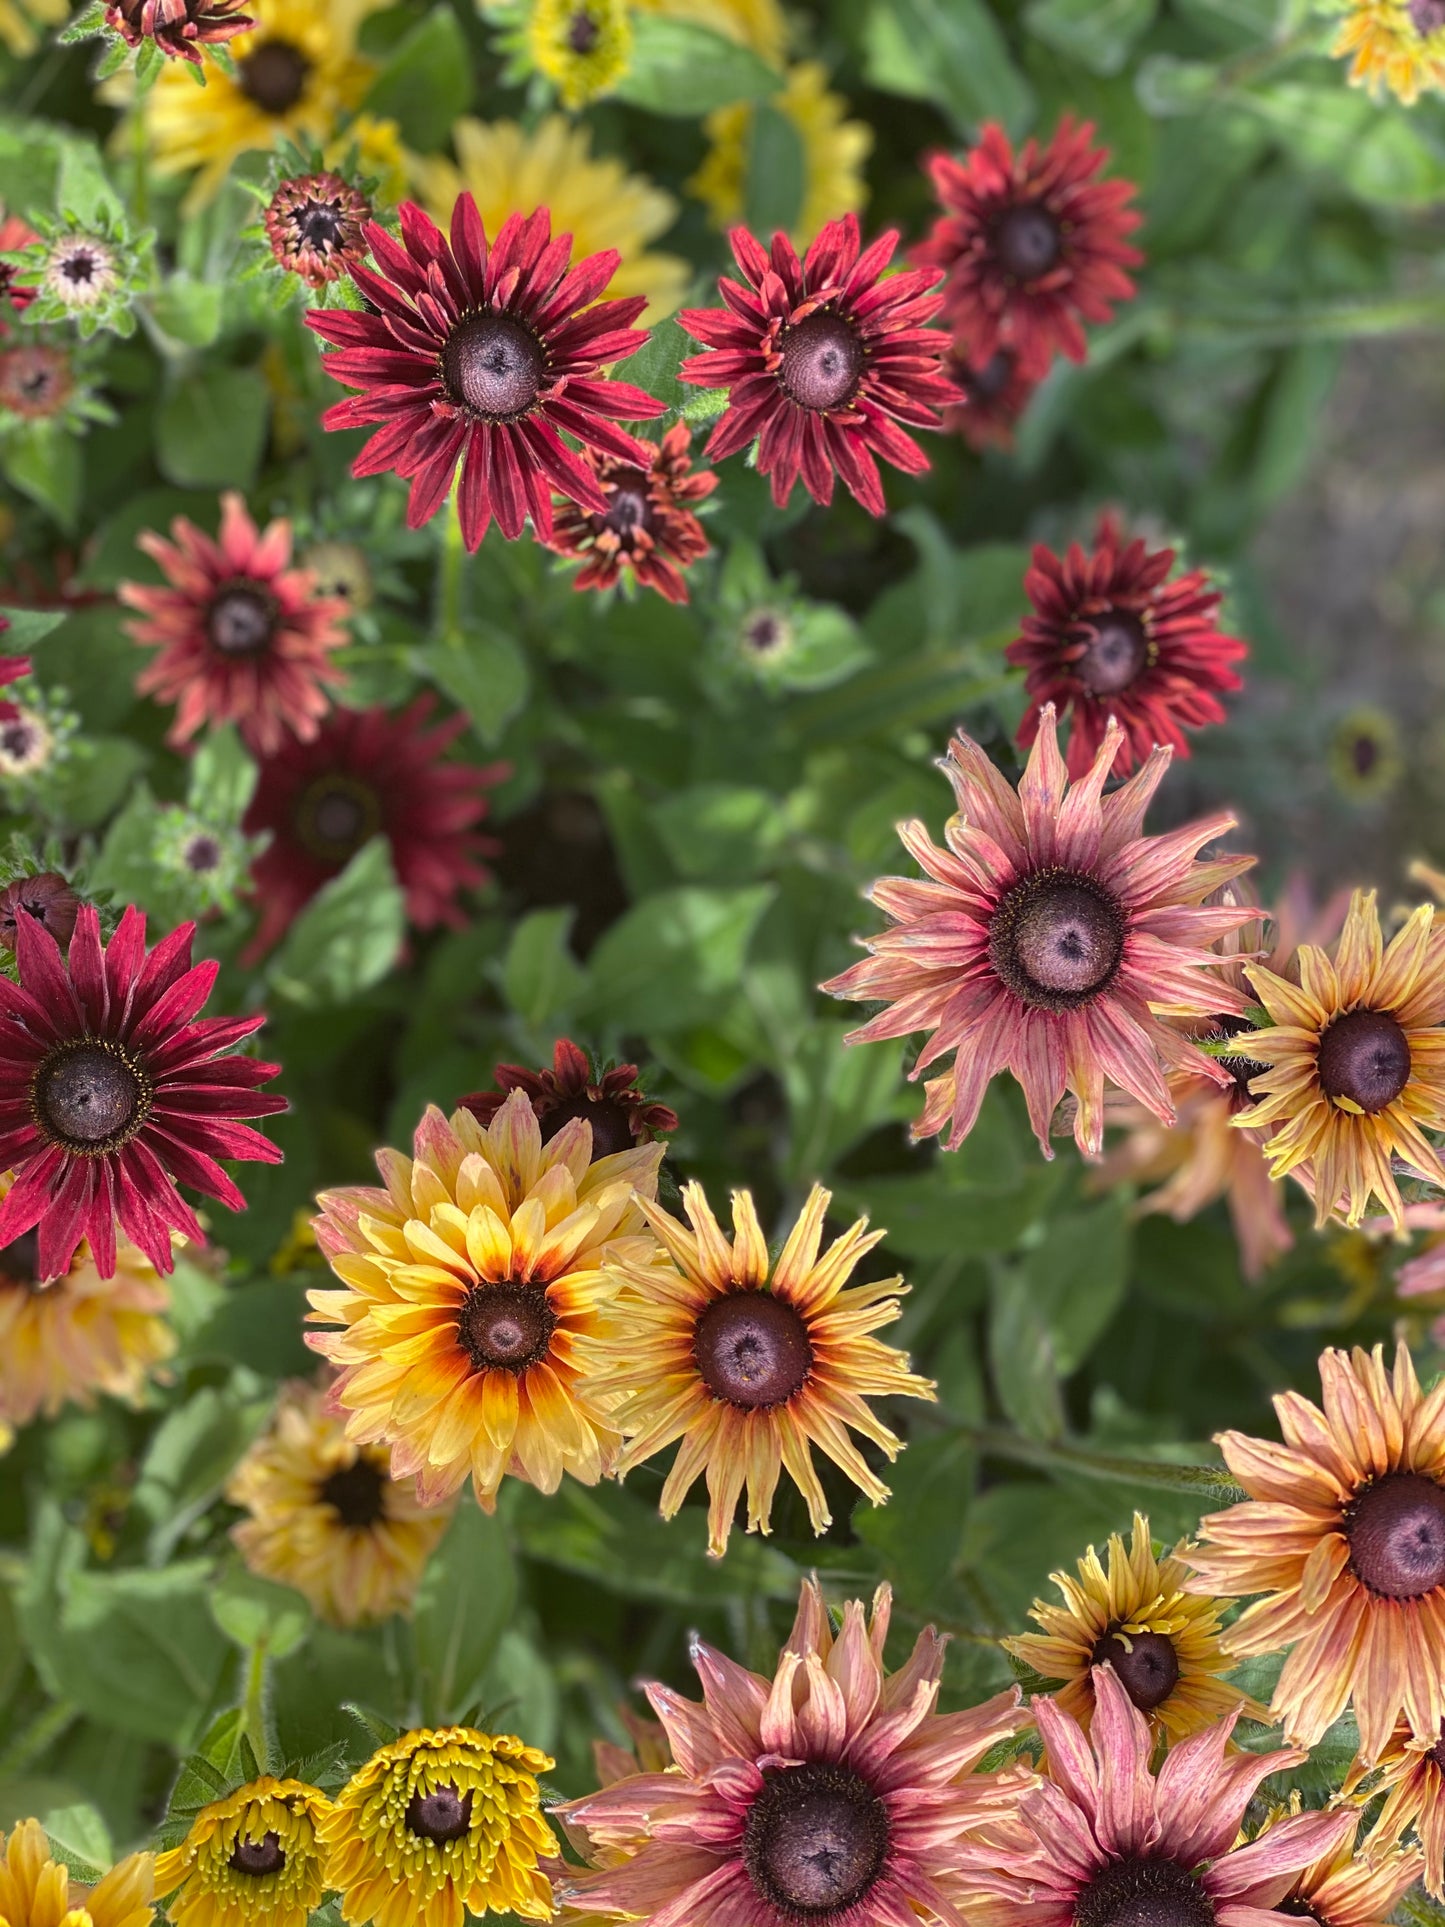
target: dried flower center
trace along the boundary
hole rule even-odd
[[[1316,1061],[1321,1087],[1330,1099],[1347,1099],[1366,1113],[1377,1113],[1395,1100],[1409,1083],[1412,1066],[1409,1042],[1396,1017],[1385,1011],[1355,1010],[1335,1019],[1322,1034]]]
[[[698,1318],[694,1336],[694,1356],[699,1374],[712,1397],[745,1409],[771,1408],[785,1403],[801,1389],[812,1368],[813,1354],[807,1326],[801,1314],[785,1300],[767,1291],[740,1289],[712,1301]]]
[[[817,413],[842,406],[853,397],[864,367],[865,357],[861,341],[846,321],[834,314],[817,312],[785,331],[781,341],[781,361],[777,376],[787,397],[800,407]]]
[[[441,1845],[463,1837],[470,1830],[473,1795],[470,1788],[463,1795],[455,1785],[448,1784],[423,1792],[419,1790],[411,1796],[404,1820],[412,1833]]]
[[[1096,1643],[1091,1655],[1092,1664],[1110,1663],[1130,1699],[1139,1710],[1149,1712],[1161,1704],[1177,1686],[1180,1674],[1178,1658],[1171,1640],[1163,1634],[1148,1632],[1126,1634],[1112,1629]]]
[[[321,777],[308,787],[296,806],[294,821],[296,834],[305,849],[322,862],[343,865],[381,826],[381,807],[374,790],[349,776],[333,772]]]
[[[653,511],[649,493],[649,479],[640,469],[628,468],[621,473],[611,487],[607,514],[600,521],[600,527],[610,530],[620,538],[624,548],[631,545],[631,539],[640,530],[650,535],[653,525]]]
[[[319,1487],[318,1500],[334,1509],[344,1527],[356,1529],[370,1528],[385,1516],[384,1493],[386,1481],[377,1466],[364,1456],[359,1456],[352,1465],[329,1475]]]
[[[544,383],[546,364],[543,348],[529,330],[511,315],[482,311],[465,316],[452,331],[441,352],[441,379],[452,401],[486,420],[501,421],[521,417],[533,406]]]
[[[549,1109],[539,1125],[543,1143],[551,1141],[567,1123],[576,1118],[586,1119],[592,1127],[592,1161],[634,1148],[635,1143],[631,1126],[631,1113],[628,1108],[610,1099],[593,1099],[584,1094]]]
[[[579,10],[571,16],[566,37],[569,50],[579,56],[585,56],[593,51],[600,37],[600,30],[595,22],[585,10]]]
[[[557,1321],[543,1288],[510,1284],[490,1284],[474,1287],[464,1300],[458,1316],[459,1339],[478,1371],[490,1369],[522,1373],[546,1357]]]
[[[1390,1598],[1418,1598],[1445,1584],[1445,1488],[1423,1475],[1408,1472],[1388,1474],[1366,1485],[1342,1514],[1354,1573],[1371,1592]]]
[[[1209,1896],[1190,1872],[1170,1859],[1128,1858],[1107,1865],[1082,1889],[1075,1903],[1074,1927],[1213,1927],[1214,1909]]]
[[[1083,1005],[1106,989],[1116,974],[1123,954],[1125,927],[1120,905],[1100,884],[1083,873],[1049,869],[1022,879],[1005,894],[990,920],[989,955],[1000,978],[1022,1001],[1043,1009],[1058,1011]]]
[[[1238,1091],[1244,1097],[1255,1102],[1255,1094],[1251,1087],[1251,1080],[1266,1073],[1272,1066],[1241,1053],[1216,1057],[1214,1061],[1231,1075]],[[1234,1015],[1222,1014],[1215,1017],[1211,1040],[1218,1040],[1250,1034],[1254,1028],[1247,1019]]]
[[[1062,246],[1061,228],[1055,218],[1040,204],[1026,204],[1007,209],[996,226],[994,240],[997,257],[1005,272],[1015,280],[1028,282],[1045,275],[1058,261]]]
[[[325,253],[338,245],[347,219],[341,208],[334,202],[310,201],[297,210],[294,217],[294,225],[298,237],[305,246]]]
[[[286,1865],[286,1855],[276,1831],[267,1831],[260,1840],[239,1839],[229,1858],[231,1868],[245,1875],[258,1878],[280,1872]]]
[[[1425,38],[1445,27],[1445,0],[1409,0],[1408,11],[1411,23],[1421,38]]]
[[[30,1292],[40,1285],[38,1229],[33,1229],[0,1248],[0,1284],[8,1284]]]
[[[1129,610],[1110,609],[1094,620],[1081,657],[1073,664],[1074,672],[1093,694],[1102,696],[1117,693],[1129,686],[1147,665],[1150,653],[1149,640],[1141,619]]]
[[[779,1769],[764,1769],[764,1786],[747,1813],[742,1844],[743,1863],[758,1895],[785,1914],[817,1918],[839,1913],[861,1901],[875,1883],[885,1863],[889,1844],[888,1810],[862,1777],[845,1767],[814,1764]]]
[[[998,349],[980,369],[966,364],[959,369],[959,379],[967,395],[975,401],[986,403],[996,400],[1004,393],[1013,377],[1015,366],[1015,357],[1009,349]]]
[[[142,1126],[151,1106],[151,1085],[137,1062],[114,1041],[87,1038],[61,1044],[42,1061],[32,1080],[29,1103],[36,1122],[49,1139],[77,1155],[103,1155],[123,1147]]]
[[[271,599],[259,590],[244,585],[233,585],[222,589],[212,601],[207,616],[207,633],[213,647],[224,656],[247,656],[260,653],[271,640],[275,622],[275,609]]]
[[[286,40],[278,38],[265,41],[237,63],[241,90],[262,111],[273,116],[282,116],[295,106],[303,94],[312,64],[306,54]]]

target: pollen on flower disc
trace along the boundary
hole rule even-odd
[[[1190,1872],[1171,1860],[1129,1857],[1106,1866],[1082,1889],[1075,1904],[1074,1927],[1211,1927],[1215,1917],[1212,1900]]]
[[[41,1065],[32,1086],[32,1103],[39,1123],[55,1140],[81,1153],[103,1150],[124,1139],[144,1118],[149,1102],[144,1081],[123,1055],[98,1044],[83,1044],[67,1047]]]
[[[458,1320],[459,1337],[477,1369],[508,1370],[518,1374],[545,1357],[556,1321],[543,1289],[532,1285],[486,1284],[473,1287],[462,1304]]]
[[[847,1767],[812,1763],[781,1769],[764,1769],[764,1787],[749,1809],[743,1833],[743,1862],[757,1892],[785,1915],[821,1920],[854,1906],[864,1898],[881,1872],[889,1846],[888,1812],[867,1782]]]
[[[758,1291],[739,1291],[713,1300],[698,1318],[694,1338],[694,1356],[701,1378],[714,1397],[750,1410],[783,1405],[801,1389],[812,1367],[812,1349],[802,1315],[791,1305],[774,1294]]]
[[[452,400],[486,420],[504,421],[515,419],[530,410],[543,385],[546,363],[541,345],[527,328],[507,314],[484,312],[464,316],[449,336],[441,354],[442,378]]]
[[[1124,953],[1124,924],[1118,905],[1105,889],[1085,874],[1047,870],[1021,880],[1001,900],[990,923],[990,955],[1001,980],[1025,1002],[1044,1009],[1060,1010],[1080,1006],[1105,989],[1114,977]]]
[[[843,319],[827,313],[814,313],[786,331],[781,341],[781,365],[777,375],[785,393],[800,407],[817,413],[841,406],[851,398],[864,368],[864,351],[858,336]]]

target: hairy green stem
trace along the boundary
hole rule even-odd
[[[1145,1460],[1094,1451],[1064,1443],[1040,1440],[1000,1428],[967,1425],[959,1429],[978,1452],[1047,1471],[1057,1471],[1104,1481],[1135,1484],[1187,1493],[1204,1502],[1225,1506],[1245,1501],[1249,1495],[1221,1469],[1156,1460]]]

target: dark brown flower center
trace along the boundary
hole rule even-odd
[[[534,405],[544,383],[546,368],[545,352],[533,334],[521,323],[509,315],[487,311],[464,316],[447,339],[441,355],[441,378],[452,401],[485,419],[497,421],[517,419]]]
[[[463,1795],[456,1786],[448,1784],[425,1792],[418,1790],[410,1799],[405,1816],[406,1824],[412,1833],[441,1845],[463,1837],[470,1829],[473,1796],[470,1788]]]
[[[1011,350],[998,349],[980,369],[966,364],[959,369],[958,377],[967,395],[975,401],[986,403],[997,400],[1006,390],[1014,375],[1016,360]]]
[[[60,260],[56,270],[61,278],[81,286],[88,286],[100,272],[101,264],[97,256],[88,248],[78,248]]]
[[[1127,1858],[1105,1866],[1082,1890],[1075,1901],[1074,1927],[1213,1927],[1214,1909],[1210,1897],[1190,1871],[1169,1859]]]
[[[611,1098],[593,1099],[584,1094],[549,1109],[540,1121],[540,1131],[543,1143],[548,1142],[558,1134],[565,1124],[576,1118],[585,1118],[592,1127],[592,1160],[635,1148],[631,1124],[631,1111]]]
[[[1442,1723],[1440,1736],[1435,1744],[1430,1750],[1427,1757],[1445,1774],[1445,1723]]]
[[[997,257],[1006,274],[1018,281],[1032,281],[1046,274],[1057,262],[1061,253],[1062,237],[1058,221],[1039,204],[1026,204],[1007,209],[995,228],[994,242]]]
[[[496,1369],[520,1374],[545,1358],[557,1320],[541,1287],[510,1284],[485,1284],[474,1287],[463,1302],[457,1321],[460,1340],[477,1370]]]
[[[711,1302],[698,1318],[694,1336],[694,1357],[701,1379],[714,1398],[748,1409],[770,1408],[785,1403],[801,1389],[812,1367],[813,1354],[806,1324],[800,1312],[785,1300],[766,1291],[740,1289]]]
[[[381,810],[378,797],[370,787],[340,772],[332,772],[318,778],[303,794],[297,805],[294,820],[296,835],[306,850],[323,862],[342,866],[381,826]]]
[[[41,746],[43,738],[40,728],[35,720],[22,715],[10,719],[0,725],[0,749],[15,765],[27,762]]]
[[[38,1125],[49,1138],[77,1155],[100,1155],[121,1148],[143,1124],[151,1103],[150,1085],[137,1063],[115,1043],[88,1038],[63,1044],[42,1060],[31,1086],[31,1109]]]
[[[630,547],[632,537],[640,530],[650,534],[653,526],[653,512],[649,492],[649,479],[640,469],[630,468],[623,471],[610,486],[608,512],[600,521],[600,526],[612,531],[620,538],[624,549]]]
[[[63,948],[74,933],[80,901],[63,876],[52,871],[31,877],[18,878],[0,892],[0,946],[13,951],[17,941],[17,919],[23,913],[45,928]]]
[[[33,1229],[0,1248],[0,1284],[7,1284],[33,1291],[40,1283],[38,1229]]]
[[[204,832],[192,837],[185,845],[182,852],[182,860],[186,868],[196,875],[208,874],[219,866],[222,855],[221,845],[215,837]]]
[[[1343,1523],[1355,1574],[1371,1592],[1390,1598],[1418,1598],[1445,1584],[1445,1488],[1421,1474],[1403,1472],[1384,1475],[1365,1486],[1344,1512]]]
[[[800,407],[817,413],[840,407],[852,398],[866,361],[861,341],[846,321],[833,313],[815,313],[784,332],[781,343],[781,363],[777,376],[786,395]]]
[[[207,617],[207,632],[213,647],[224,656],[247,656],[262,652],[272,638],[275,620],[275,608],[270,598],[255,588],[238,584],[224,587],[212,601]]]
[[[991,918],[989,940],[990,957],[1001,980],[1023,1001],[1039,1008],[1057,1011],[1081,1006],[1106,989],[1115,976],[1123,954],[1125,930],[1123,914],[1116,900],[1095,879],[1081,873],[1050,869],[1022,879],[1007,892]]]
[[[312,201],[297,209],[294,218],[295,231],[302,244],[320,252],[327,252],[337,245],[342,234],[346,218],[341,208],[333,202]]]
[[[1327,1927],[1322,1917],[1304,1896],[1294,1895],[1276,1903],[1274,1911],[1298,1918],[1314,1921],[1317,1927]]]
[[[1409,0],[1408,11],[1412,26],[1421,38],[1425,38],[1445,27],[1445,0]]]
[[[1178,1658],[1171,1640],[1166,1635],[1148,1632],[1126,1634],[1110,1630],[1096,1644],[1090,1657],[1093,1664],[1107,1663],[1112,1666],[1130,1699],[1139,1710],[1149,1712],[1161,1704],[1177,1686],[1180,1673]]]
[[[282,116],[295,106],[303,94],[311,68],[311,62],[305,53],[286,40],[277,38],[263,42],[237,63],[241,91],[262,111],[273,116]]]
[[[790,629],[785,619],[774,610],[760,609],[751,613],[743,624],[741,640],[746,651],[759,660],[767,660],[785,652],[791,639]]]
[[[245,1875],[258,1878],[277,1873],[286,1865],[286,1855],[276,1831],[267,1831],[260,1840],[239,1839],[229,1858],[231,1868]]]
[[[381,1471],[366,1456],[359,1456],[354,1464],[329,1475],[318,1488],[320,1501],[334,1509],[344,1526],[355,1529],[372,1527],[385,1516],[384,1492],[385,1480]]]
[[[880,1875],[889,1849],[889,1821],[886,1807],[863,1778],[846,1767],[818,1764],[764,1770],[764,1786],[747,1813],[742,1846],[744,1866],[758,1895],[783,1914],[818,1919],[840,1913],[864,1899]]]
[[[1408,1039],[1395,1017],[1386,1011],[1356,1010],[1335,1019],[1324,1031],[1318,1048],[1317,1069],[1322,1089],[1332,1099],[1346,1098],[1367,1113],[1379,1112],[1395,1100],[1409,1083],[1412,1065]]]
[[[580,10],[571,15],[567,35],[568,48],[576,55],[585,56],[593,50],[600,37],[600,31],[595,21],[584,11]]]
[[[1083,654],[1073,665],[1074,672],[1092,693],[1099,696],[1117,693],[1130,685],[1149,662],[1150,647],[1144,625],[1135,613],[1121,609],[1109,609],[1092,622],[1092,632],[1086,640]]]

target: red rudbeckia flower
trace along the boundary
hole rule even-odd
[[[126,626],[134,641],[161,649],[137,679],[137,690],[178,706],[167,740],[183,744],[206,723],[236,723],[246,744],[261,755],[275,752],[289,735],[312,738],[331,701],[325,689],[346,680],[327,655],[347,643],[344,599],[315,595],[315,579],[308,571],[291,568],[291,524],[278,518],[261,533],[237,492],[224,494],[220,532],[215,541],[182,516],[172,520],[172,543],[150,530],[137,536],[137,545],[155,560],[167,578],[165,587],[123,581],[119,598],[147,619]]]
[[[666,1105],[649,1099],[637,1086],[638,1068],[635,1064],[618,1065],[596,1075],[585,1051],[566,1037],[555,1042],[553,1067],[532,1071],[518,1065],[498,1064],[494,1070],[497,1091],[470,1093],[459,1102],[484,1125],[490,1125],[512,1091],[522,1089],[530,1100],[541,1129],[542,1143],[548,1143],[572,1119],[584,1118],[591,1126],[593,1160],[627,1150],[679,1129],[679,1117]]]
[[[1107,149],[1090,146],[1094,128],[1065,116],[1047,148],[1030,138],[1016,155],[1005,132],[996,122],[985,125],[978,145],[961,160],[942,153],[928,160],[927,171],[944,210],[927,239],[912,250],[913,262],[943,270],[946,319],[970,341],[976,364],[984,365],[1000,345],[1013,346],[1030,375],[1043,376],[1055,351],[1082,362],[1087,350],[1081,322],[1107,322],[1117,302],[1131,298],[1136,289],[1126,270],[1141,264],[1144,257],[1125,240],[1143,218],[1126,205],[1136,190],[1128,180],[1096,180],[1109,157]]]
[[[602,516],[570,501],[556,506],[551,546],[558,554],[585,559],[573,582],[577,590],[610,588],[624,570],[674,603],[686,603],[689,593],[681,571],[707,552],[709,545],[701,524],[689,505],[708,496],[718,483],[712,470],[691,471],[689,456],[690,428],[680,421],[667,430],[647,469],[589,452],[585,455],[608,499],[607,513]]]
[[[1154,745],[1167,745],[1188,756],[1186,730],[1225,720],[1219,693],[1243,686],[1231,665],[1248,654],[1246,643],[1216,628],[1222,595],[1199,569],[1168,580],[1176,555],[1172,549],[1149,550],[1140,538],[1125,544],[1118,521],[1107,513],[1100,520],[1092,554],[1073,543],[1063,559],[1036,545],[1024,585],[1034,611],[1005,655],[1024,669],[1032,706],[1025,712],[1016,740],[1027,747],[1037,736],[1041,708],[1050,703],[1073,723],[1065,762],[1076,779],[1090,767],[1112,718],[1124,731],[1113,773],[1123,776],[1147,758]]]
[[[728,237],[744,283],[720,279],[724,309],[684,310],[681,324],[709,350],[684,361],[679,376],[693,385],[730,388],[729,407],[713,430],[704,453],[711,460],[737,453],[758,438],[758,470],[771,476],[774,503],[785,505],[798,478],[817,502],[831,502],[835,471],[866,510],[881,517],[886,508],[875,455],[912,475],[930,466],[917,445],[899,426],[940,428],[939,407],[957,399],[957,391],[939,370],[948,337],[928,325],[941,306],[936,273],[915,269],[887,274],[899,236],[890,230],[861,252],[858,220],[851,214],[825,225],[801,262],[786,236],[775,233],[770,254],[744,227],[734,228]]]
[[[144,914],[129,906],[108,946],[102,946],[97,910],[88,904],[80,908],[66,963],[53,937],[29,916],[16,923],[19,986],[0,976],[0,1169],[14,1170],[17,1179],[0,1206],[0,1248],[38,1231],[38,1278],[64,1274],[83,1238],[88,1240],[100,1276],[113,1277],[116,1266],[116,1224],[161,1272],[172,1270],[170,1230],[204,1244],[203,1229],[176,1187],[181,1181],[239,1211],[246,1207],[241,1193],[216,1160],[223,1157],[279,1163],[282,1152],[256,1130],[235,1120],[285,1111],[285,1098],[258,1090],[280,1067],[228,1053],[265,1023],[265,1016],[198,1018],[219,970],[215,961],[190,964],[194,924],[182,925],[146,954]]]
[[[653,450],[614,424],[661,414],[665,405],[632,384],[597,377],[600,366],[631,357],[648,338],[632,325],[647,303],[644,297],[597,301],[621,260],[616,250],[605,250],[571,265],[571,236],[551,236],[549,209],[509,217],[490,247],[473,196],[463,192],[455,204],[448,238],[416,205],[402,204],[400,242],[374,222],[363,230],[379,272],[356,267],[351,276],[373,312],[311,311],[306,323],[336,348],[323,365],[337,380],[363,391],[331,407],[322,419],[328,430],[381,424],[353,465],[355,476],[394,471],[412,482],[407,521],[419,528],[441,507],[460,462],[458,509],[466,547],[475,551],[494,516],[508,540],[519,536],[528,513],[541,540],[552,534],[552,489],[604,516],[609,502],[592,469],[560,439],[563,429],[590,450],[647,469]]]
[[[426,729],[435,699],[423,694],[397,716],[381,708],[333,711],[310,743],[290,742],[261,763],[257,786],[242,825],[248,834],[270,833],[270,841],[251,867],[261,917],[258,930],[245,955],[250,962],[270,948],[309,900],[376,833],[386,837],[411,924],[419,928],[464,923],[455,899],[460,888],[482,885],[490,874],[474,858],[498,847],[472,830],[487,809],[483,791],[508,773],[505,765],[476,766],[442,760],[443,752],[467,727],[461,715]]]

